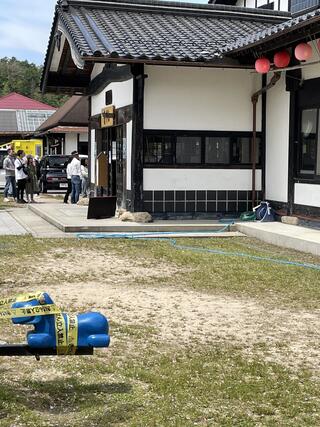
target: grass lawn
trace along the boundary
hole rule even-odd
[[[69,427],[108,426],[320,426],[320,309],[320,271],[233,256],[217,255],[177,249],[164,241],[36,239],[28,237],[0,237],[0,264],[1,297],[31,290],[47,291],[59,306],[68,312],[101,311],[110,318],[112,342],[109,349],[96,351],[94,357],[43,358],[38,362],[32,358],[1,358],[0,363],[0,427],[57,426]],[[179,239],[179,244],[229,251],[306,263],[320,264],[320,258],[275,247],[247,238],[224,239]],[[1,321],[0,339],[9,342],[23,342],[26,328]]]

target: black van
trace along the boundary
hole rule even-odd
[[[66,170],[68,162],[70,156],[64,155],[46,155],[41,159],[40,166],[40,184],[41,190],[44,194],[49,190],[63,190],[68,187]]]

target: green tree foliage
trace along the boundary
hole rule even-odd
[[[52,94],[42,94],[40,91],[40,81],[42,73],[42,67],[28,62],[27,60],[23,61],[18,61],[15,57],[9,58],[5,57],[0,59],[0,96],[4,96],[12,92],[15,92],[43,102],[56,107],[59,107],[66,102],[69,96]]]

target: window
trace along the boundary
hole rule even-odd
[[[171,166],[178,167],[206,167],[227,165],[237,167],[251,167],[251,159],[252,135],[250,132],[205,132],[189,131],[188,133],[180,131],[150,131],[145,131],[144,156],[144,164],[151,167],[155,165],[167,167]],[[259,165],[261,161],[261,136],[257,135],[256,163]]]
[[[147,136],[146,139],[144,155],[144,162],[154,164],[173,164],[173,148],[171,140],[171,136]]]
[[[226,137],[205,137],[205,163],[215,163],[228,164],[230,161],[230,138]]]
[[[314,175],[316,171],[316,155],[318,134],[317,127],[318,109],[309,109],[307,110],[303,110],[301,116],[301,151],[300,174],[305,175]]]
[[[313,108],[309,109],[305,109],[301,111],[300,131],[299,146],[298,176],[307,179],[319,179],[320,173],[320,108]]]
[[[201,163],[201,137],[197,136],[177,136],[176,141],[176,164],[197,164]]]
[[[317,1],[319,0],[291,0],[290,5],[290,11],[293,13],[295,13],[314,6],[317,6],[319,2]]]

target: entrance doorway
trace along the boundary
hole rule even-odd
[[[107,171],[108,177],[107,181],[108,183],[106,190],[108,196],[117,196],[117,206],[123,208],[126,206],[126,153],[127,149],[126,136],[126,125],[122,125],[103,129],[102,146],[108,154],[108,166]]]

